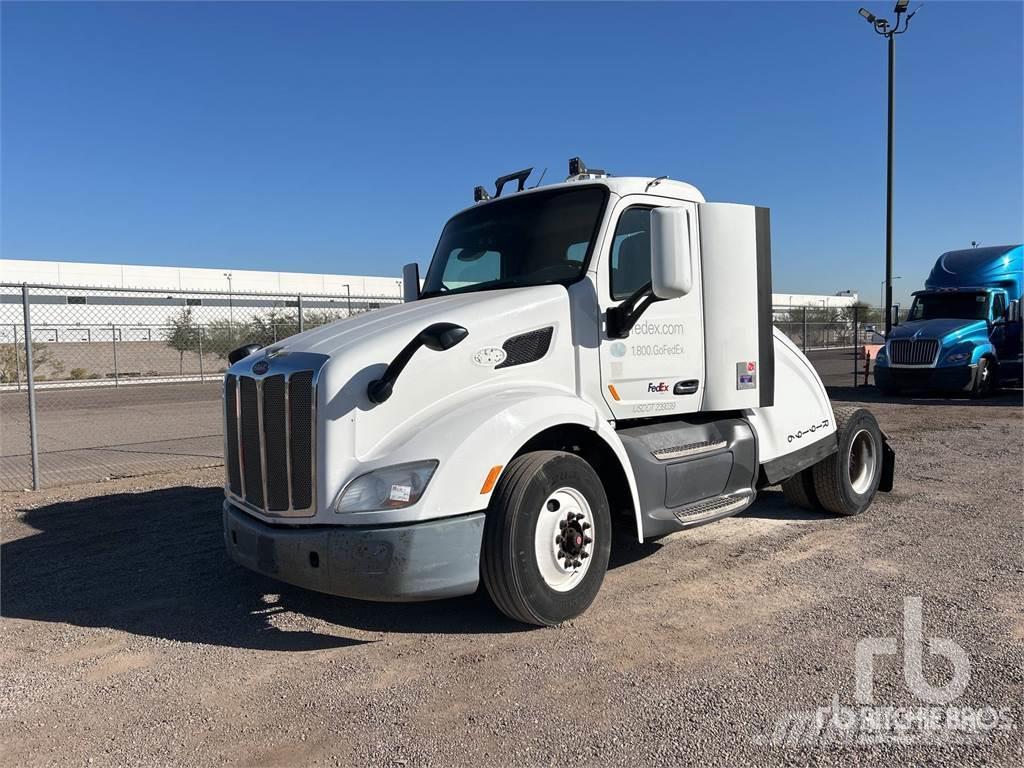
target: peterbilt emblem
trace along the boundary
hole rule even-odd
[[[270,366],[269,362],[265,360],[260,360],[253,364],[252,369],[253,374],[258,375],[263,375],[269,370]]]
[[[507,354],[503,348],[490,346],[481,348],[474,353],[472,357],[473,362],[477,365],[485,367],[493,367],[500,364],[506,360]]]

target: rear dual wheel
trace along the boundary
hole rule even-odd
[[[823,509],[837,515],[850,516],[859,514],[869,507],[877,491],[881,479],[883,456],[883,439],[875,417],[866,409],[854,407],[834,408],[838,451],[783,482],[783,492],[788,501],[804,509]]]
[[[607,498],[597,473],[586,461],[570,453],[555,451],[536,451],[518,457],[509,464],[495,488],[485,521],[481,568],[484,585],[497,607],[510,618],[534,625],[555,625],[584,613],[596,596],[607,569],[611,540],[611,520]]]

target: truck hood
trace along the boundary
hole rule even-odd
[[[387,363],[398,349],[390,350],[386,346],[389,339],[398,338],[404,346],[416,333],[432,323],[444,321],[464,324],[473,334],[473,329],[463,321],[476,321],[483,315],[493,314],[493,308],[502,305],[510,295],[529,304],[534,294],[555,290],[565,294],[561,286],[540,286],[535,288],[522,288],[464,293],[390,306],[330,323],[293,336],[270,346],[268,350],[285,350],[289,352],[311,352],[334,357],[357,346],[373,345],[381,348],[382,361]]]
[[[504,393],[540,380],[573,393],[576,387],[568,292],[561,284],[441,296],[386,308],[319,327],[283,340],[236,363],[230,371],[237,375],[250,375],[258,365],[268,376],[288,366],[288,361],[312,357],[323,361],[317,373],[316,398],[317,485],[321,511],[346,481],[378,465],[437,457],[404,454],[410,436],[433,428],[443,413],[470,403],[490,401]],[[419,348],[397,380],[390,400],[376,406],[367,396],[368,383],[380,377],[393,358],[425,327],[436,322],[453,322],[468,329],[468,337],[445,352]],[[512,337],[539,333],[551,340],[532,356],[511,358],[507,343]]]
[[[988,339],[988,327],[985,320],[971,320],[952,318],[934,319],[908,322],[891,329],[889,340],[920,338],[937,339],[945,346],[952,343],[970,340],[974,337]]]

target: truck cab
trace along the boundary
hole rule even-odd
[[[1020,303],[1024,273],[1024,258],[1021,245],[978,248],[948,252],[939,257],[926,282],[926,289],[916,292],[905,324],[895,327],[876,358],[875,379],[877,386],[888,395],[905,389],[918,388],[948,392],[966,392],[976,396],[984,396],[997,386],[1000,379],[1019,379],[1021,375],[1021,326]]]
[[[497,179],[493,195],[478,186],[474,204],[446,222],[423,281],[415,264],[405,269],[406,303],[307,331],[261,350],[249,345],[234,352],[224,382],[226,483],[223,509],[225,542],[231,557],[248,568],[296,585],[333,594],[372,600],[424,600],[472,593],[482,583],[499,609],[519,621],[554,625],[584,611],[598,592],[607,564],[614,531],[646,541],[735,514],[750,505],[761,488],[780,483],[793,503],[849,516],[866,510],[877,491],[891,489],[894,455],[870,412],[857,408],[833,409],[818,375],[797,348],[772,326],[770,216],[765,207],[707,202],[694,186],[662,177],[616,177],[589,169],[576,157],[565,183],[525,189],[528,170]]]

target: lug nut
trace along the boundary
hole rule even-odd
[[[561,544],[563,540],[563,538],[560,534],[555,536],[555,543],[557,544]]]
[[[589,557],[589,553],[585,551],[584,551],[580,553],[580,558],[585,559]]]
[[[583,542],[585,544],[589,544],[593,542],[592,538],[588,537],[584,537]]]
[[[591,528],[591,524],[586,522],[584,522],[581,527],[585,531]]]
[[[567,521],[563,520],[559,520],[559,528],[564,530],[567,526]]]

